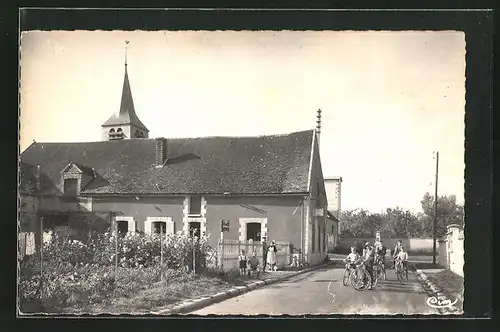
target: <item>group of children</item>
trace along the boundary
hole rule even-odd
[[[257,257],[256,252],[253,252],[251,257],[247,258],[245,254],[245,250],[241,250],[241,254],[238,258],[239,264],[239,270],[241,275],[246,275],[246,274],[250,275],[253,273],[257,273],[258,276],[259,272],[259,261]],[[247,272],[247,268],[248,266],[248,270]]]
[[[372,263],[373,263],[377,257],[384,264],[385,259],[386,249],[381,240],[377,240],[372,247],[371,243],[365,242],[361,253],[361,249],[355,247],[351,247],[351,252],[344,260],[350,267],[354,267],[357,262],[363,261],[367,263],[367,267],[370,268]],[[405,249],[400,239],[395,246],[393,254],[393,268],[398,260],[402,262],[405,270],[407,269],[408,254]]]

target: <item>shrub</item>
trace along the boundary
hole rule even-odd
[[[180,233],[164,236],[162,240],[163,252],[163,267],[160,263],[160,239],[158,235],[131,234],[118,238],[118,244],[116,248],[116,234],[109,232],[104,233],[90,233],[86,239],[82,241],[72,238],[70,234],[54,233],[49,243],[43,245],[43,299],[42,304],[60,307],[99,302],[109,297],[110,293],[114,291],[119,295],[126,295],[149,286],[158,281],[163,272],[164,280],[169,280],[187,273],[185,267],[192,268],[193,252],[195,253],[198,266],[204,267],[208,249],[207,238],[193,239]],[[41,285],[40,278],[40,255],[35,255],[20,263],[19,294],[21,301],[27,302],[34,301],[40,298]],[[116,249],[118,253],[118,271],[115,267]]]

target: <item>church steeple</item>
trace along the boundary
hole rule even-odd
[[[148,138],[149,130],[140,120],[136,114],[132,94],[128,75],[127,62],[127,46],[129,42],[126,40],[125,55],[125,70],[121,101],[119,112],[110,117],[102,126],[103,130],[103,135],[105,139],[110,140],[129,138]]]

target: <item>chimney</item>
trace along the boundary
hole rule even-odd
[[[40,165],[37,165],[35,177],[36,177],[36,191],[40,191]]]
[[[322,113],[321,109],[318,109],[317,114],[317,122],[316,120],[317,124],[316,130],[317,132],[318,140],[319,142],[319,139],[321,131],[321,111]]]
[[[167,158],[167,141],[165,138],[161,137],[160,138],[156,138],[156,168],[160,168],[163,167],[165,162]]]

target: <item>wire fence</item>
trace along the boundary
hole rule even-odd
[[[31,301],[35,300],[63,302],[76,293],[89,294],[86,296],[103,297],[112,292],[118,292],[125,288],[140,288],[156,282],[167,281],[175,275],[199,274],[206,271],[208,258],[213,254],[205,237],[187,236],[180,233],[167,235],[162,228],[158,234],[149,235],[137,232],[120,233],[113,229],[103,233],[95,232],[82,236],[75,236],[70,230],[44,231],[41,224],[39,233],[21,232],[18,237],[19,263],[19,296],[21,301]]]
[[[236,240],[224,239],[219,242],[219,256],[218,265],[224,270],[238,269],[238,256],[244,251],[246,256],[249,257],[255,252],[257,257],[263,266],[267,257],[267,253],[264,249],[263,243],[255,241],[242,241]],[[292,260],[293,247],[289,242],[281,241],[276,241],[275,245],[277,250],[276,255],[276,264],[278,268],[282,268],[291,264]]]

